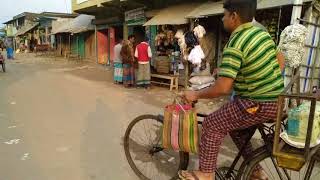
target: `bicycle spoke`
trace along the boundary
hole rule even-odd
[[[145,146],[149,146],[145,143],[147,141],[143,139],[142,139],[140,134],[139,136],[139,133],[135,131],[132,132],[136,132],[137,135],[133,136],[139,139],[141,144]],[[132,139],[131,136],[130,139]]]
[[[264,162],[266,167],[267,167],[270,173],[270,174],[269,173],[267,173],[270,178],[270,176],[271,173],[271,175],[273,178],[275,180],[274,176],[272,175],[273,174],[266,162]]]
[[[316,180],[316,178],[319,179],[320,177],[320,164],[315,162],[315,159],[314,161],[310,163],[310,164],[312,168],[311,172],[310,173],[310,180]],[[316,168],[317,172],[316,171],[313,175],[312,173],[313,173],[315,169],[314,168]],[[316,166],[317,163],[318,166]]]
[[[147,137],[148,137],[149,143],[150,144],[152,144],[151,137],[150,138],[150,133],[147,133],[147,130],[145,126],[145,122],[142,123],[144,127],[144,131]]]
[[[281,174],[280,169],[277,164],[275,159],[272,157],[271,156],[271,160],[273,164],[273,165],[275,168],[278,174],[280,179],[283,180],[284,180],[282,176],[282,172]]]
[[[289,179],[290,179],[289,173],[288,173],[287,169],[282,168],[282,169],[284,172],[288,180]]]
[[[126,131],[125,142],[125,149],[126,155],[130,165],[136,174],[145,179],[159,180],[166,179],[170,179],[176,176],[180,163],[180,155],[176,152],[163,150],[161,147],[162,134],[162,122],[158,121],[156,116],[145,115],[135,119],[128,127],[132,127]]]

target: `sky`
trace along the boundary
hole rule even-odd
[[[71,0],[0,0],[0,27],[4,26],[2,23],[12,19],[12,17],[19,14],[23,12],[30,12],[39,13],[44,11],[70,13],[71,11]]]

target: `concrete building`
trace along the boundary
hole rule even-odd
[[[25,12],[14,16],[10,21],[4,22],[6,31],[6,35],[9,37],[13,37],[15,42],[15,48],[28,49],[32,49],[38,44],[53,44],[53,40],[50,35],[52,27],[52,22],[60,18],[74,18],[78,16],[77,14],[59,13],[51,12],[33,13],[29,12]]]

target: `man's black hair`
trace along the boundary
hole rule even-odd
[[[123,37],[121,36],[117,38],[116,41],[116,42],[120,43],[123,39]]]
[[[233,12],[235,12],[240,16],[241,20],[243,23],[250,22],[252,21],[256,13],[257,5],[257,0],[225,0],[223,5],[224,9],[225,9],[232,13]]]
[[[135,35],[130,35],[129,34],[128,39],[135,38]]]

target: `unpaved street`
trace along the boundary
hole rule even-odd
[[[112,83],[111,70],[93,63],[68,61],[61,59],[35,57],[31,54],[20,54],[15,61],[7,61],[7,73],[0,73],[0,172],[0,180],[128,180],[138,179],[130,168],[125,158],[122,145],[122,140],[126,127],[133,118],[139,115],[148,113],[155,114],[161,113],[163,106],[172,100],[172,95],[167,88],[153,88],[149,91],[138,89],[126,89]],[[235,153],[229,147],[223,146],[224,154],[228,157],[220,158],[222,163],[229,162],[229,157]]]

